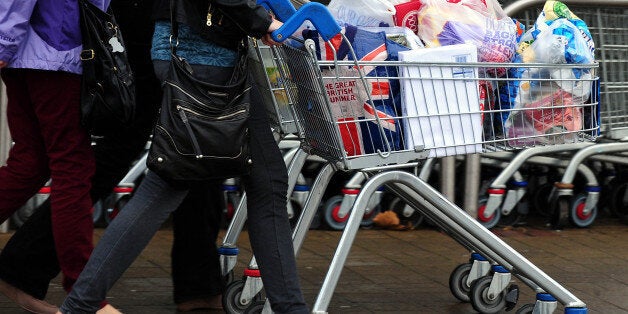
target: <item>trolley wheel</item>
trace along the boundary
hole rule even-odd
[[[569,219],[569,214],[571,202],[570,199],[572,198],[569,196],[560,196],[553,202],[551,206],[552,210],[552,214],[550,218],[550,227],[553,229],[561,229],[568,223]]]
[[[421,225],[424,221],[424,217],[421,213],[405,203],[401,198],[396,197],[390,202],[389,209],[396,213],[400,220],[400,224],[405,226],[410,225],[412,229],[414,229]]]
[[[364,228],[368,229],[372,227],[374,223],[373,222],[374,217],[379,213],[381,212],[381,206],[382,205],[378,204],[369,212],[364,214],[362,220],[360,224],[361,227]]]
[[[330,228],[334,230],[343,230],[346,226],[349,215],[342,217],[339,216],[339,211],[341,206],[342,200],[345,198],[341,195],[336,195],[327,200],[324,205],[323,208],[324,217],[325,221]]]
[[[481,313],[497,313],[506,307],[506,300],[505,296],[507,292],[505,290],[493,296],[489,296],[489,290],[492,279],[491,275],[485,276],[478,279],[472,283],[469,297],[472,305],[475,310]]]
[[[594,206],[588,214],[584,213],[585,204],[587,197],[585,194],[578,194],[573,200],[570,209],[569,215],[572,223],[576,226],[582,228],[590,226],[596,218],[598,211],[597,206]]]
[[[104,215],[105,223],[110,224],[113,219],[117,216],[126,204],[127,204],[131,197],[131,195],[124,195],[116,202],[111,206],[107,208],[106,209]]]
[[[258,314],[262,313],[263,307],[264,309],[265,301],[263,300],[258,300],[253,302],[252,302],[250,306],[244,311],[244,314]]]
[[[103,220],[104,212],[103,207],[104,207],[103,203],[105,203],[101,200],[100,200],[94,204],[92,208],[92,215],[94,224],[97,224]]]
[[[482,225],[488,229],[495,227],[501,219],[501,208],[497,208],[491,216],[487,217],[483,216],[486,209],[486,204],[488,199],[483,197],[478,200],[477,219]]]
[[[550,213],[548,210],[550,206],[548,198],[553,188],[553,184],[548,182],[540,185],[533,191],[532,196],[532,204],[536,212],[540,215],[545,217],[549,217]]]
[[[628,193],[628,182],[623,182],[618,185],[614,187],[611,191],[610,207],[613,213],[621,220],[626,223],[628,223],[628,199],[625,198],[626,193]]]
[[[226,313],[235,314],[244,313],[251,304],[256,300],[257,296],[250,302],[245,304],[241,302],[240,298],[243,290],[244,284],[244,280],[237,280],[230,283],[226,288],[222,298],[223,308]]]
[[[290,200],[290,204],[292,211],[288,213],[288,218],[292,229],[295,227],[301,215],[302,211],[301,205],[296,201],[292,200]]]
[[[227,285],[231,284],[235,279],[234,272],[235,271],[231,270],[223,277],[224,284]]]
[[[532,314],[534,310],[535,304],[529,303],[531,304],[526,304],[524,305],[516,311],[516,314]]]
[[[471,262],[458,265],[451,274],[449,280],[449,286],[450,290],[454,297],[458,299],[463,302],[470,302],[469,291],[470,293],[470,285],[467,284],[467,279],[469,275],[472,266]]]
[[[501,225],[506,226],[512,226],[518,223],[520,219],[521,216],[518,211],[516,207],[515,209],[511,210],[509,214],[507,215],[501,213],[501,216],[498,223]]]
[[[33,202],[29,201],[24,205],[13,213],[10,219],[12,225],[18,228],[22,226],[41,204],[33,204]]]

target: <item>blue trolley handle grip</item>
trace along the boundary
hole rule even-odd
[[[297,11],[293,5],[289,0],[257,0],[257,4],[262,6],[266,9],[272,12],[279,21],[286,21]]]
[[[323,40],[327,41],[340,32],[341,28],[328,10],[323,4],[315,2],[308,2],[299,8],[296,13],[289,17],[280,28],[272,32],[271,37],[277,42],[282,42],[287,39],[308,19],[314,26]]]

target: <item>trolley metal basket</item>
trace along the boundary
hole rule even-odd
[[[458,62],[468,55],[452,55],[450,62],[378,61],[321,61],[316,58],[316,42],[307,39],[304,50],[286,45],[277,53],[285,64],[283,78],[295,87],[288,90],[303,128],[305,141],[312,152],[330,161],[345,170],[404,163],[423,158],[517,149],[542,145],[554,145],[595,140],[599,132],[599,112],[597,94],[590,92],[597,84],[597,64],[559,65],[529,64],[500,64],[469,62]],[[502,94],[492,88],[510,83],[531,86],[528,95]],[[520,104],[508,109],[496,103],[502,95]],[[383,85],[396,85],[400,87],[385,94],[373,91]],[[497,72],[506,72],[507,76],[497,78],[490,75]],[[512,77],[508,75],[510,69],[518,71],[520,76]],[[364,69],[384,68],[365,75]],[[575,72],[588,74],[578,78],[571,76]],[[587,95],[575,100],[577,93]]]

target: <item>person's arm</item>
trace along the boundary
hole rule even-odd
[[[234,23],[248,35],[259,39],[273,30],[270,29],[278,24],[272,25],[274,20],[263,6],[257,5],[255,0],[215,0],[215,2],[220,8],[226,16],[233,20]]]
[[[269,46],[275,45],[279,45],[281,44],[275,41],[274,41],[271,35],[272,32],[280,28],[283,24],[283,23],[273,18],[273,19],[267,31],[267,32],[261,39],[263,43]]]
[[[28,24],[35,5],[37,0],[2,0],[0,3],[0,68],[7,66],[13,59],[17,51],[19,46],[24,39],[28,28]]]

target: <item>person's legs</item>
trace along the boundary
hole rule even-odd
[[[51,206],[52,227],[57,255],[64,277],[63,286],[68,292],[86,263],[93,248],[93,224],[91,210],[92,204],[89,194],[95,163],[89,134],[80,124],[80,76],[64,72],[34,71],[28,70],[26,79],[36,115],[37,115],[49,162],[51,182],[51,192],[50,196]]]
[[[189,191],[175,189],[155,174],[149,171],[131,199],[120,213],[107,228],[93,252],[81,275],[61,307],[61,313],[92,313],[100,309],[100,302],[104,300],[108,291],[122,275],[147,245],[161,225],[183,200]]]
[[[287,183],[288,179],[286,167],[278,147],[272,135],[264,107],[256,90],[252,89],[252,101],[249,127],[251,136],[250,141],[253,164],[251,174],[243,179],[248,199],[248,224],[251,244],[260,270],[266,294],[271,302],[272,308],[275,313],[309,313],[302,294],[298,277],[291,235],[291,230],[287,213]]]
[[[221,221],[221,193],[220,182],[214,182],[192,189],[185,200],[173,215],[174,242],[172,252],[172,273],[175,303],[180,304],[182,311],[200,307],[216,308],[220,303],[216,296],[221,294],[224,289],[216,243]],[[192,68],[197,78],[209,82],[221,83],[229,79],[230,73],[223,68],[192,64]],[[170,63],[166,61],[154,60],[153,64],[156,77],[163,81],[166,77]],[[198,301],[190,304],[181,304],[187,301]],[[201,302],[206,299],[212,302]]]
[[[29,87],[26,83],[24,70],[8,69],[3,69],[1,74],[6,87],[8,101],[7,106],[7,120],[12,138],[15,143],[11,149],[5,166],[0,167],[0,223],[8,218],[42,187],[49,178],[48,162],[41,130],[38,124],[38,120],[31,100]]]
[[[6,296],[21,307],[35,313],[54,313],[59,309],[55,306],[44,301],[50,281],[57,276],[60,270],[52,237],[49,201],[46,206],[35,212],[18,230],[10,239],[0,254],[0,291]]]
[[[15,232],[0,253],[0,279],[38,299],[44,299],[47,293],[50,281],[58,275],[60,270],[52,235],[50,202],[46,201],[43,205],[38,208],[20,228]]]
[[[190,310],[194,308],[219,308],[221,304],[220,296],[224,288],[216,242],[217,237],[220,227],[222,213],[221,206],[221,195],[220,182],[212,182],[191,189],[185,200],[173,214],[173,223],[174,239],[171,256],[172,264],[172,274],[174,290],[174,300],[180,310]]]

